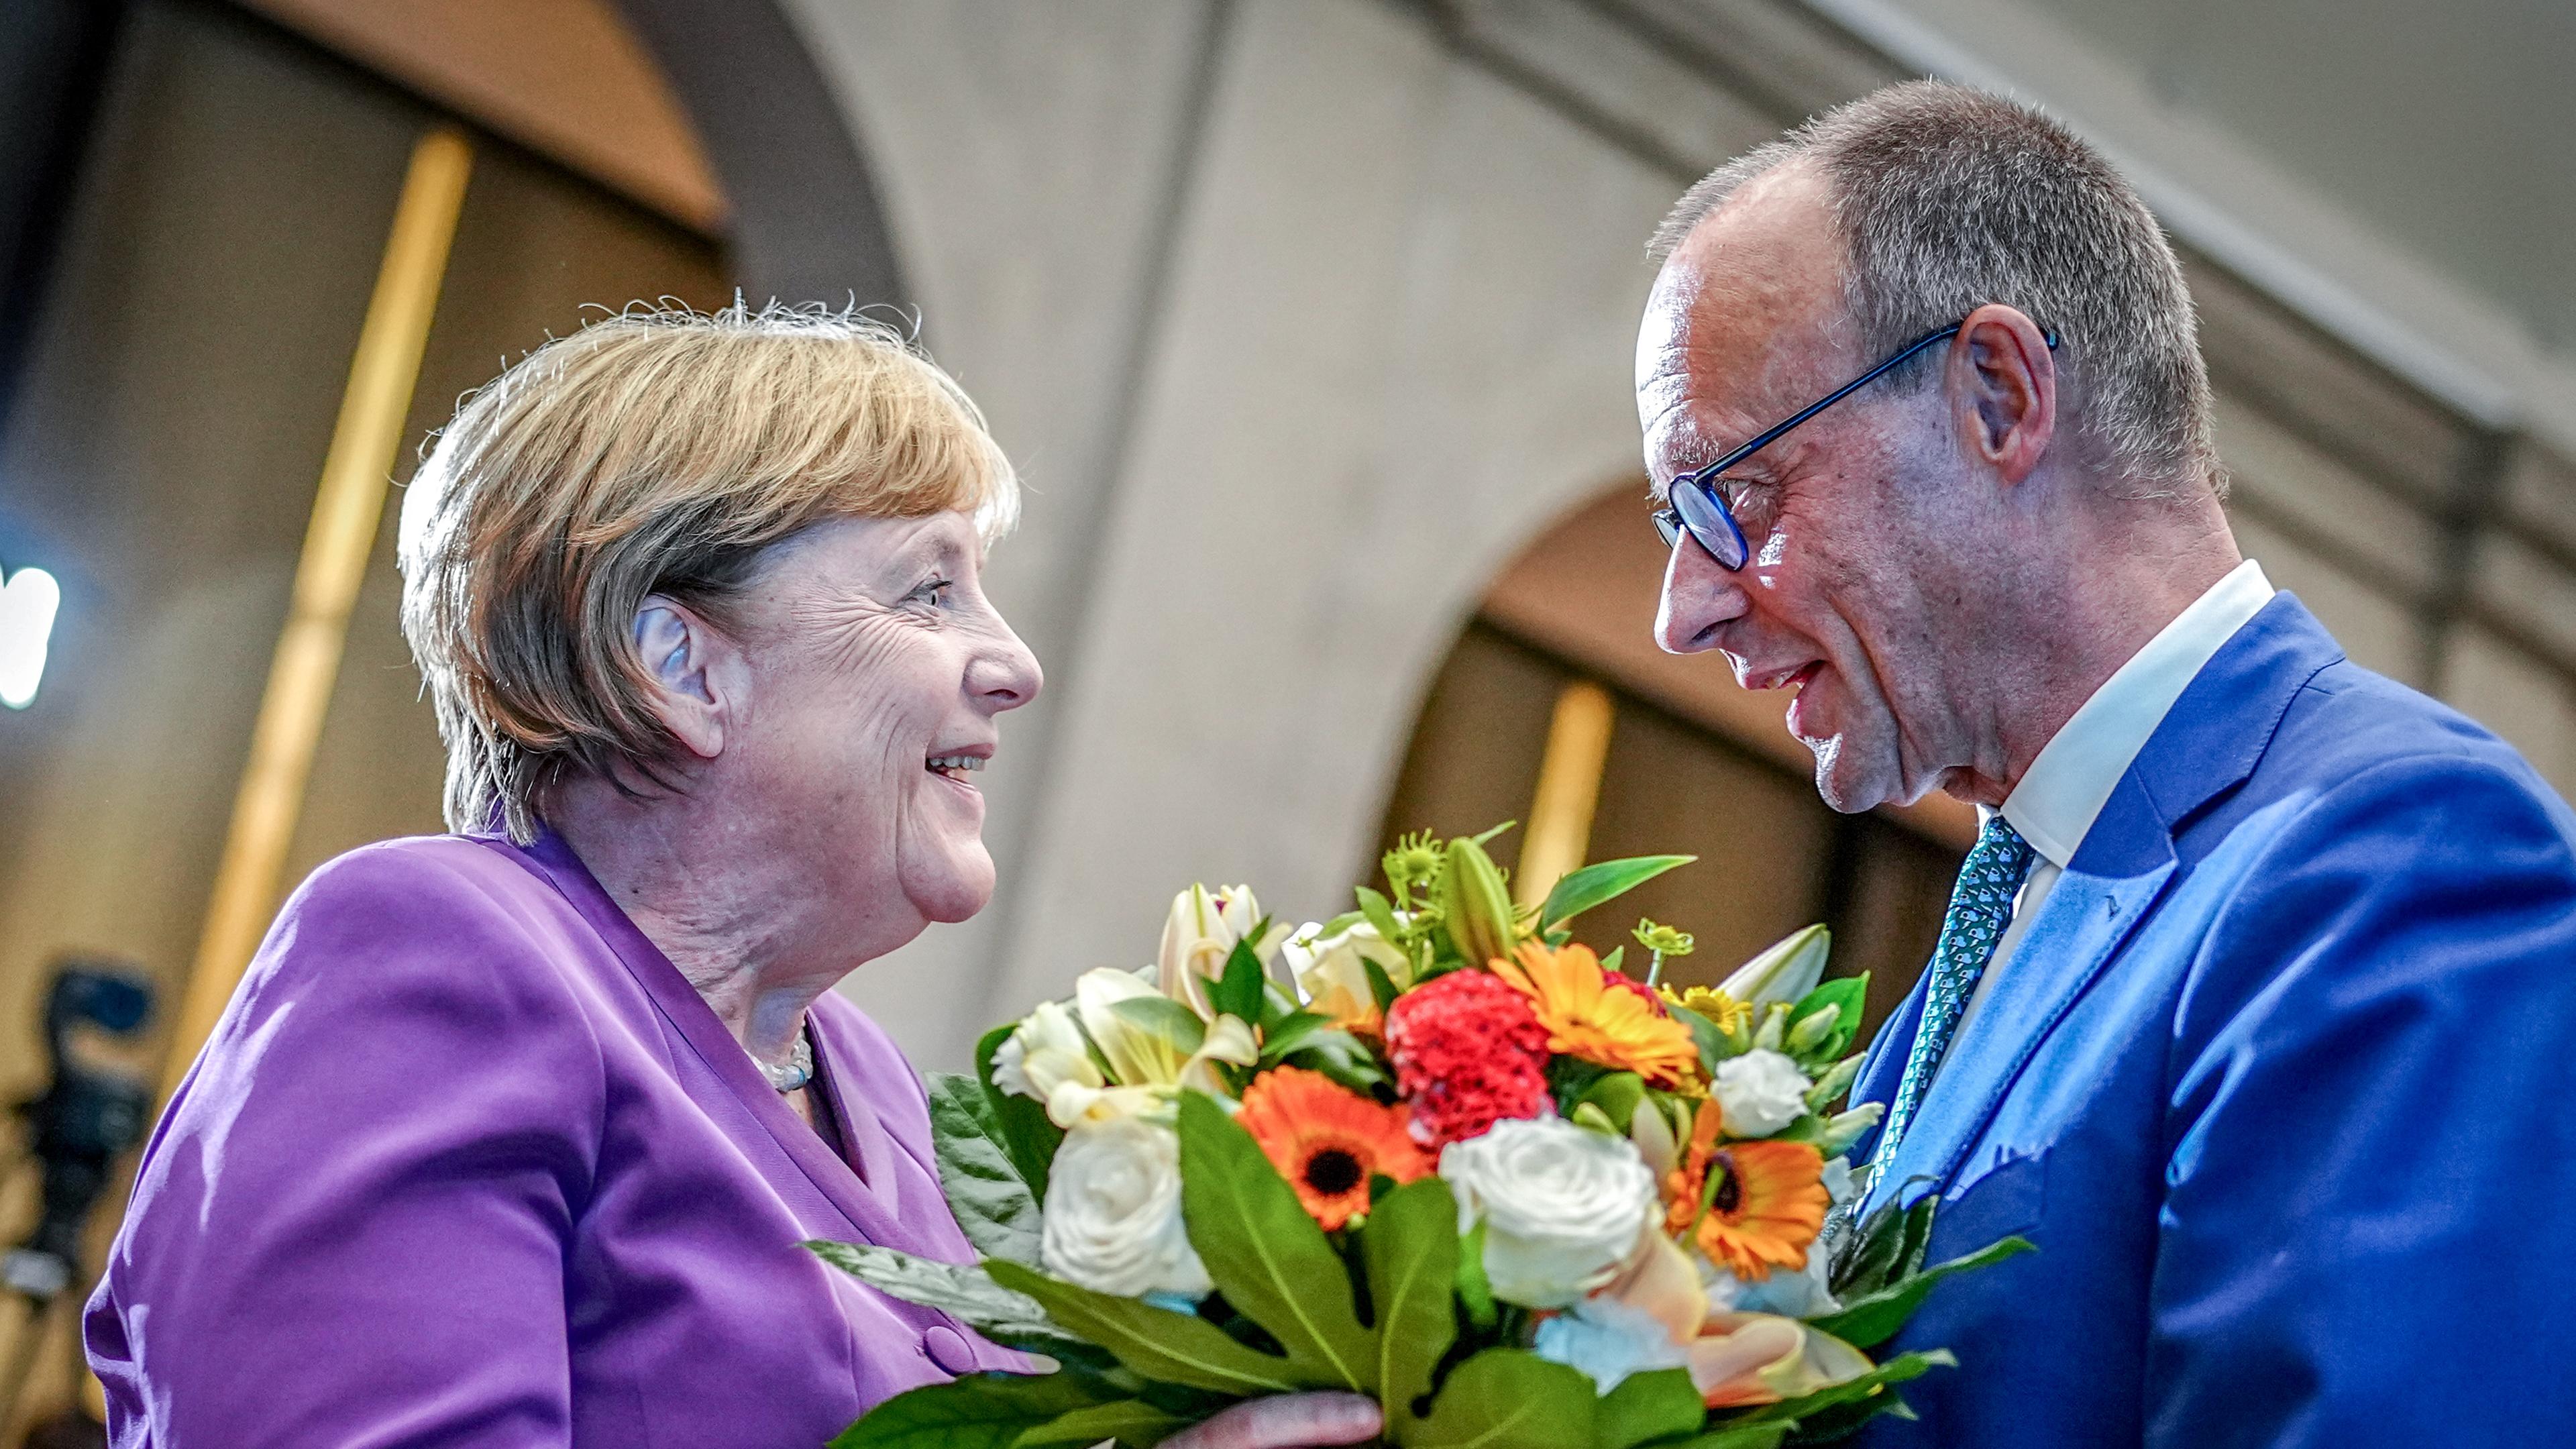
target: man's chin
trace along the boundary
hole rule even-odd
[[[1838,736],[1819,740],[1802,740],[1815,756],[1814,781],[1819,796],[1828,807],[1842,814],[1860,814],[1899,800],[1903,792],[1890,771],[1862,769],[1844,739]]]

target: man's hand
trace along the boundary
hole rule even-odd
[[[1354,1393],[1312,1392],[1257,1399],[1238,1404],[1193,1427],[1162,1441],[1162,1449],[1304,1449],[1308,1446],[1332,1446],[1356,1444],[1374,1437],[1383,1425],[1380,1408],[1373,1399]]]

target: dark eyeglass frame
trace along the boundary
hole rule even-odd
[[[1738,571],[1749,561],[1749,545],[1729,506],[1713,485],[1720,476],[1835,403],[1938,342],[1958,334],[1965,320],[1916,339],[1876,366],[1714,462],[1673,479],[1667,490],[1668,505],[1651,515],[1666,548],[1677,547],[1685,531],[1725,570]],[[2044,332],[2045,344],[2053,351],[2060,345],[2057,332]]]

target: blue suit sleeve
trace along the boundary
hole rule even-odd
[[[2207,938],[2176,1020],[2145,1397],[2152,1449],[2442,1443],[2576,1443],[2576,1397],[2567,1387],[2576,1260],[2562,1245],[2576,1214],[2576,876],[2565,812],[2533,780],[2493,764],[2452,757],[2391,762],[2293,806]]]

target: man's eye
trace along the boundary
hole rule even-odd
[[[1765,516],[1776,495],[1776,490],[1763,483],[1739,478],[1720,478],[1713,481],[1716,490],[1740,526],[1749,526]]]
[[[954,586],[953,581],[942,578],[926,581],[907,596],[907,601],[915,601],[942,608],[947,606]]]

